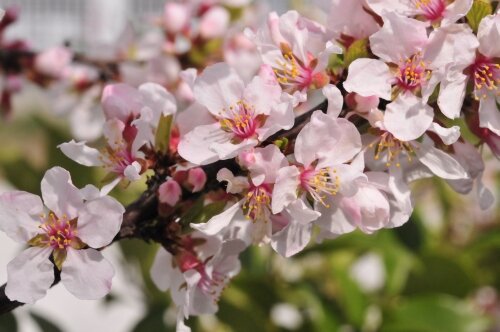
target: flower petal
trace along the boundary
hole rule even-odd
[[[332,84],[327,84],[322,90],[323,95],[327,98],[328,103],[327,114],[334,118],[338,116],[342,110],[344,100],[342,95],[340,91],[336,86]]]
[[[362,58],[356,60],[351,63],[348,69],[348,76],[346,80],[343,84],[344,88],[349,92],[354,92],[365,97],[374,96],[374,95],[386,100],[391,100],[391,82],[394,78],[387,64],[382,61],[374,59]]]
[[[173,278],[176,271],[173,267],[172,255],[164,249],[160,247],[157,252],[153,263],[150,272],[151,278],[154,283],[159,290],[165,291],[169,289],[171,283],[171,279]]]
[[[178,146],[178,152],[182,158],[192,163],[199,165],[204,165],[219,160],[219,156],[216,152],[209,148],[210,144],[217,141],[230,139],[230,135],[227,133],[221,130],[219,122],[207,125],[202,125],[198,126],[184,136],[181,140]]]
[[[449,128],[442,127],[442,126],[435,122],[433,122],[429,128],[428,130],[437,134],[446,145],[448,145],[452,144],[456,142],[460,136],[460,127],[458,126],[453,126]]]
[[[85,300],[94,300],[99,299],[108,294],[111,288],[111,282],[115,272],[111,264],[104,258],[100,252],[94,249],[77,250],[70,248],[67,251],[67,256],[61,271],[61,280],[67,290],[80,299]]]
[[[123,206],[116,200],[108,196],[104,196],[91,201],[87,201],[80,212],[77,224],[78,236],[80,239],[91,247],[96,248],[100,248],[109,244],[120,230],[125,210]]]
[[[288,225],[278,232],[273,235],[271,239],[271,245],[274,250],[284,257],[290,257],[296,254],[302,250],[309,243],[311,236],[312,224],[306,224],[299,222],[296,220],[291,220]]]
[[[41,187],[42,195],[45,205],[59,217],[66,215],[68,219],[72,219],[78,216],[78,212],[83,206],[83,199],[78,189],[72,184],[70,173],[66,170],[60,167],[53,167],[46,172],[43,179],[42,178]]]
[[[33,303],[45,296],[46,292],[50,287],[54,281],[54,264],[48,259],[53,249],[49,248],[30,247],[22,252],[7,265],[7,272],[8,276],[7,285],[5,289],[5,293],[10,300],[25,303]]]
[[[96,149],[88,147],[85,142],[75,142],[73,139],[72,141],[58,145],[58,148],[69,158],[82,165],[91,167],[92,166],[102,166],[103,164],[100,152]]]
[[[460,72],[457,72],[455,75],[451,76],[451,79],[446,79],[441,81],[440,89],[438,97],[438,105],[443,114],[452,119],[458,118],[460,115],[462,107],[466,92],[466,88],[468,80],[467,76]]]
[[[243,204],[243,201],[239,201],[238,203],[234,204],[226,210],[219,214],[211,218],[208,222],[204,223],[196,224],[190,223],[191,227],[205,234],[210,235],[214,235],[218,234],[224,230],[232,221],[236,215],[241,209],[241,205]]]
[[[207,67],[197,79],[196,79],[194,87],[194,94],[197,102],[205,106],[213,115],[218,116],[223,109],[228,109],[232,105],[242,98],[244,89],[244,83],[234,70],[225,63],[218,63]]]
[[[387,130],[398,139],[404,141],[410,141],[419,138],[431,126],[434,115],[433,109],[428,105],[423,103],[421,99],[410,93],[405,93],[398,96],[396,100],[388,105],[384,114],[384,124]]]
[[[272,210],[273,214],[277,214],[294,201],[297,200],[297,191],[300,184],[300,172],[296,166],[289,166],[283,168],[279,170],[278,174],[273,190],[271,204],[272,202]]]
[[[418,148],[415,151],[419,161],[429,168],[434,174],[442,178],[447,179],[462,179],[468,177],[467,173],[459,163],[452,157],[448,154],[432,146],[432,142],[428,144],[419,144]]]

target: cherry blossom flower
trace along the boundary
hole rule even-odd
[[[124,208],[115,200],[107,196],[99,196],[90,197],[75,187],[71,182],[70,173],[59,167],[55,167],[47,171],[41,183],[43,202],[38,196],[22,191],[9,192],[0,195],[0,229],[13,239],[22,243],[26,243],[30,246],[7,265],[8,278],[6,292],[9,299],[27,303],[33,303],[42,298],[54,281],[54,265],[61,273],[61,280],[66,289],[80,299],[98,299],[109,293],[114,272],[112,265],[95,248],[102,248],[111,242],[120,229]],[[53,264],[49,258],[53,259]]]
[[[290,101],[281,101],[281,89],[276,85],[265,82],[261,77],[257,76],[246,86],[234,70],[224,63],[220,63],[207,67],[204,71],[195,81],[194,92],[197,103],[206,107],[215,120],[210,124],[198,126],[182,137],[178,147],[179,153],[186,160],[199,165],[210,163],[219,159],[228,159],[236,156],[240,151],[255,146],[280,129],[289,129],[293,126],[294,116]]]
[[[448,78],[450,72],[463,70],[474,57],[476,45],[470,28],[464,25],[456,25],[441,28],[433,32],[428,37],[426,25],[422,22],[402,16],[390,11],[383,16],[384,26],[369,38],[371,51],[381,59],[359,58],[350,64],[347,78],[343,85],[348,92],[355,92],[364,97],[375,96],[387,100],[392,100],[395,95],[407,93],[411,93],[422,97],[425,104],[437,86],[441,82],[438,99],[438,103],[445,114],[451,114],[447,109],[455,103],[456,81],[449,82]]]
[[[271,66],[283,90],[291,94],[295,92],[304,93],[311,89],[321,88],[327,84],[329,80],[325,72],[330,54],[335,53],[342,53],[341,48],[330,41],[325,28],[317,23],[301,16],[295,11],[289,11],[280,17],[274,12],[269,15],[266,26],[258,30],[256,34],[247,31],[256,44],[262,58],[263,63]]]
[[[232,277],[237,275],[241,267],[238,257],[239,253],[245,248],[245,244],[238,240],[232,240],[222,241],[218,236],[207,236],[197,231],[184,237],[181,242],[181,247],[175,255],[173,255],[161,247],[156,256],[151,269],[151,276],[153,281],[160,290],[170,290],[172,298],[179,311],[178,322],[178,329],[183,326],[183,319],[193,315],[212,314],[218,310],[217,305],[222,292]]]
[[[340,0],[332,0],[330,10],[328,17],[328,26],[329,32],[333,33],[335,39],[346,42],[351,38],[351,42],[355,40],[367,38],[368,37],[380,29],[380,27],[373,15],[366,10],[368,7],[365,0],[352,0],[347,2]]]
[[[191,224],[192,227],[208,235],[223,234],[234,234],[230,237],[243,240],[248,244],[270,244],[280,254],[286,257],[292,256],[304,248],[310,240],[312,226],[311,222],[318,217],[318,213],[307,208],[303,202],[298,200],[289,204],[287,210],[277,214],[272,213],[273,189],[279,170],[288,165],[287,160],[275,145],[270,145],[264,148],[258,148],[253,151],[240,154],[239,161],[248,168],[250,172],[249,177],[235,176],[227,169],[220,170],[217,176],[217,180],[227,182],[227,192],[241,198],[237,203],[233,204],[222,213],[201,224]]]
[[[75,161],[85,166],[102,166],[115,177],[105,188],[105,192],[109,192],[122,178],[131,181],[136,181],[145,170],[146,163],[144,153],[140,150],[145,145],[154,146],[154,140],[155,129],[162,115],[170,115],[176,113],[176,104],[173,96],[161,86],[153,83],[145,83],[137,89],[121,84],[109,87],[105,92],[103,98],[103,107],[109,120],[104,124],[104,135],[108,144],[102,151],[89,147],[83,142],[72,141],[58,146],[64,154]]]
[[[435,24],[448,25],[456,22],[467,14],[471,7],[474,0],[456,0],[452,1],[442,0],[365,0],[370,8],[379,15],[383,16],[386,12],[393,12],[410,17],[416,17],[430,23]]]

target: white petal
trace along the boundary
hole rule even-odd
[[[109,183],[105,185],[101,188],[101,196],[108,195],[111,190],[112,190],[119,184],[122,179],[122,177],[116,177],[114,180]]]
[[[377,96],[386,100],[391,100],[391,82],[394,78],[390,71],[388,65],[381,61],[376,59],[360,58],[351,63],[348,69],[348,76],[346,80],[343,84],[345,89],[349,92],[354,92],[364,97]]]
[[[296,166],[289,166],[283,168],[279,170],[277,178],[273,189],[272,198],[272,211],[274,215],[282,211],[284,208],[297,199],[297,191],[300,184],[300,172]]]
[[[127,166],[124,171],[124,175],[128,180],[132,181],[136,181],[140,179],[141,177],[140,172],[142,168],[138,161],[134,161],[132,164]]]
[[[301,251],[309,243],[311,236],[312,224],[304,224],[295,220],[291,220],[287,226],[272,236],[271,243],[272,248],[281,255],[285,257],[290,257]]]
[[[273,105],[278,103],[280,99],[282,90],[278,84],[272,84],[266,83],[260,76],[255,76],[252,80],[246,87],[244,93],[244,98],[248,103],[254,107],[257,114],[269,114]]]
[[[270,136],[282,129],[287,130],[292,128],[295,120],[295,116],[292,105],[293,103],[290,99],[289,101],[278,104],[273,107],[269,116],[266,121],[264,125],[256,130],[256,132],[260,141],[264,141]]]
[[[418,138],[425,133],[432,123],[434,115],[433,109],[426,104],[422,103],[422,100],[410,93],[405,93],[398,96],[396,100],[388,105],[384,114],[384,124],[387,130],[397,138],[403,141],[410,141]]]
[[[321,167],[335,165],[347,162],[356,156],[361,150],[362,146],[361,137],[358,130],[354,124],[343,118],[334,119],[338,126],[338,132],[340,136],[332,150],[327,150],[325,145],[318,154],[319,160],[317,167]]]
[[[338,117],[338,116],[342,110],[344,100],[342,95],[340,91],[334,84],[329,84],[322,88],[323,95],[327,98],[328,103],[327,114],[332,117]]]
[[[447,179],[462,179],[468,177],[467,173],[459,163],[452,157],[448,154],[432,146],[431,144],[420,144],[415,151],[419,161],[429,168],[434,174],[442,178]]]
[[[208,222],[199,224],[195,224],[191,223],[191,227],[205,234],[210,235],[215,235],[221,233],[231,222],[237,213],[241,208],[243,201],[241,201],[235,204],[234,204],[226,210],[219,214],[211,218]]]
[[[146,83],[141,85],[138,89],[143,97],[143,101],[145,106],[150,108],[156,116],[152,119],[156,123],[160,115],[168,116],[176,113],[177,107],[175,99],[173,95],[169,92],[162,86],[158,84],[154,83]]]
[[[27,242],[39,233],[40,229],[38,227],[40,223],[39,217],[34,217],[29,215],[24,211],[16,209],[3,202],[0,202],[0,230],[6,233],[9,237],[18,242],[23,243]]]
[[[315,222],[321,229],[334,234],[345,234],[354,231],[356,228],[351,222],[344,210],[349,212],[350,216],[356,213],[360,215],[359,208],[352,204],[346,204],[353,201],[346,198],[339,198],[329,197],[325,202],[330,205],[328,208],[322,205],[317,205],[315,209],[321,213],[321,215]]]
[[[400,15],[394,12],[386,12],[383,16],[384,24],[381,30],[372,35],[369,39],[372,52],[387,62],[398,63],[401,58],[405,59],[419,52],[427,43],[427,24],[423,22]]]
[[[487,16],[481,20],[479,26],[477,35],[480,43],[479,50],[480,53],[488,57],[494,58],[495,57],[500,57],[500,43],[498,42],[500,39],[500,16],[497,12],[497,14]]]
[[[24,303],[33,303],[45,296],[46,292],[50,287],[54,281],[54,264],[48,259],[53,249],[49,248],[30,247],[22,252],[7,265],[7,272],[8,278],[5,293],[10,300],[17,301]]]
[[[480,100],[479,115],[480,127],[490,129],[494,133],[500,137],[500,117],[499,115],[500,111],[498,107],[498,103],[493,96],[489,96]]]
[[[249,183],[247,177],[239,176],[234,176],[232,172],[226,168],[224,168],[219,170],[216,177],[218,182],[227,182],[226,192],[234,194],[239,193],[244,189],[249,187]]]
[[[309,224],[318,218],[321,214],[309,207],[309,205],[305,203],[302,199],[298,199],[289,204],[286,210],[291,217],[296,222],[303,224]]]
[[[466,92],[466,88],[468,80],[468,77],[462,73],[457,73],[451,77],[451,80],[446,79],[441,82],[440,89],[438,97],[438,103],[439,107],[443,114],[447,116],[448,118],[453,119],[460,117],[462,107]]]
[[[125,211],[124,207],[116,200],[108,196],[104,196],[91,201],[87,201],[80,212],[77,224],[78,237],[92,248],[100,248],[109,244],[119,231],[122,223],[123,215]]]
[[[288,161],[278,147],[273,144],[271,144],[263,148],[257,148],[251,153],[252,161],[248,166],[252,182],[256,187],[264,183],[274,183],[280,169],[284,167],[288,166]]]
[[[96,149],[88,147],[84,142],[76,142],[73,140],[67,143],[63,143],[58,146],[65,155],[69,158],[82,165],[87,166],[102,166],[103,164],[100,152]]]
[[[78,216],[78,212],[83,206],[83,198],[80,193],[80,192],[72,183],[70,173],[66,170],[60,167],[53,167],[46,172],[43,179],[42,178],[41,187],[42,195],[45,205],[59,217],[66,215],[68,219],[72,219]]]
[[[80,299],[87,300],[94,300],[99,299],[108,294],[111,289],[111,284],[114,274],[114,270],[111,264],[104,258],[100,252],[94,249],[76,250],[69,248],[67,251],[67,256],[62,268],[61,275],[61,280],[67,290]]]
[[[218,116],[223,109],[228,109],[232,105],[242,98],[244,89],[244,83],[234,70],[225,63],[218,63],[213,65],[206,67],[200,76],[196,79],[194,87],[194,94],[197,102],[205,106],[210,112],[216,116]]]
[[[209,145],[213,142],[224,139],[229,141],[228,134],[221,130],[219,122],[208,125],[202,125],[198,126],[184,136],[179,143],[178,148],[179,155],[186,160],[198,165],[205,165],[219,160],[219,157],[215,151],[209,149]]]
[[[443,25],[452,24],[456,22],[461,18],[465,16],[470,10],[474,0],[456,0],[447,6],[445,12],[444,17],[441,23]]]
[[[460,136],[460,127],[458,126],[453,126],[449,128],[442,127],[442,126],[435,122],[433,122],[429,128],[428,130],[433,132],[437,134],[447,146],[456,142]]]
[[[164,249],[165,248],[160,247],[157,252],[153,263],[150,272],[151,278],[154,283],[159,290],[165,291],[169,289],[171,282],[171,278],[173,278],[176,271],[173,267],[172,255]]]
[[[13,191],[11,192],[6,192],[0,195],[0,203],[4,204],[8,207],[15,210],[22,211],[30,215],[37,215],[43,212],[43,205],[42,201],[39,196],[23,191]]]

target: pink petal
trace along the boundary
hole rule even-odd
[[[65,155],[69,158],[82,165],[91,167],[92,166],[102,166],[101,153],[96,149],[88,147],[85,142],[76,142],[73,140],[67,143],[63,143],[58,146]]]
[[[275,184],[273,188],[272,199],[272,210],[273,214],[277,214],[294,201],[297,200],[297,191],[299,187],[300,183],[300,172],[296,166],[289,166],[283,168],[279,170]]]

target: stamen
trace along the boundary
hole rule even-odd
[[[328,208],[330,207],[329,204],[325,203],[325,199],[329,196],[335,196],[339,190],[340,184],[340,178],[337,174],[337,171],[328,167],[317,170],[313,169],[308,169],[304,170],[301,174],[301,186],[310,194],[313,199]]]
[[[374,159],[379,160],[381,156],[385,153],[387,154],[386,159],[386,166],[389,167],[394,164],[397,168],[401,166],[400,159],[400,155],[405,152],[408,162],[412,162],[412,157],[415,153],[414,147],[410,143],[405,141],[401,141],[396,138],[388,132],[384,132],[381,136],[379,141],[376,145],[373,143],[369,145],[369,148],[375,148]]]
[[[247,219],[251,219],[253,222],[262,221],[267,222],[271,213],[271,189],[266,185],[264,184],[259,186],[250,188],[246,196],[246,200],[243,206],[243,210],[247,213],[245,213]]]

